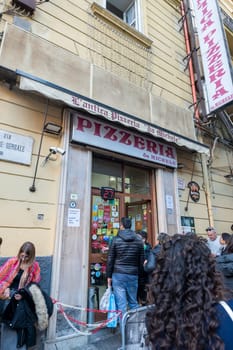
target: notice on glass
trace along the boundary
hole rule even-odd
[[[70,227],[80,227],[80,209],[76,209],[70,208],[68,210],[68,219],[67,226]]]

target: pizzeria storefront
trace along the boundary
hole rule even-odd
[[[113,237],[117,235],[120,224],[120,217],[129,215],[132,219],[132,228],[136,231],[143,230],[147,232],[149,240],[153,246],[158,229],[156,181],[156,169],[167,168],[170,173],[177,166],[176,151],[174,147],[146,136],[128,128],[123,127],[119,124],[112,124],[100,118],[94,117],[87,113],[79,112],[71,112],[70,120],[72,124],[71,141],[72,146],[78,153],[78,148],[83,145],[92,150],[91,198],[90,212],[89,257],[89,286],[95,286],[97,295],[101,296],[106,286],[106,263],[108,247]],[[175,204],[171,203],[171,207],[175,212]]]
[[[60,204],[58,211],[56,239],[53,263],[53,270],[52,293],[54,297],[70,305],[90,306],[98,309],[98,303],[106,287],[106,263],[109,244],[118,231],[121,216],[129,215],[132,219],[133,227],[135,231],[143,230],[147,232],[149,241],[153,246],[158,232],[168,232],[172,234],[180,231],[180,223],[179,200],[177,192],[177,146],[196,152],[208,153],[208,148],[200,143],[174,133],[143,120],[73,92],[19,72],[20,76],[20,89],[28,91],[36,91],[50,99],[63,102],[64,138],[62,147],[67,151],[61,169]],[[58,330],[62,330],[63,324],[58,320],[54,322]],[[53,324],[48,335],[52,337],[54,333]],[[90,290],[94,292],[94,301],[90,299]],[[89,321],[98,320],[100,316],[94,316]],[[80,319],[82,315],[76,314],[76,318]]]
[[[49,43],[49,51],[47,41],[9,24],[5,30],[1,56],[1,67],[13,80],[14,90],[6,93],[9,102],[5,103],[7,115],[13,115],[10,108],[13,104],[15,118],[22,119],[22,125],[18,122],[19,128],[24,128],[26,133],[33,132],[35,137],[34,157],[39,161],[49,157],[47,151],[52,147],[58,146],[64,150],[63,157],[51,157],[44,167],[39,167],[36,182],[46,184],[40,191],[28,192],[28,201],[35,204],[35,212],[41,215],[41,205],[47,203],[46,209],[54,208],[51,212],[45,211],[48,224],[41,223],[51,243],[52,264],[51,295],[58,301],[85,310],[74,312],[73,316],[80,321],[87,321],[88,293],[91,288],[98,288],[100,298],[106,284],[105,274],[108,245],[117,233],[121,216],[128,215],[132,218],[133,229],[147,231],[149,241],[154,244],[158,232],[168,232],[172,234],[180,230],[179,198],[177,188],[177,179],[178,149],[209,155],[209,148],[196,141],[192,113],[181,107],[171,104],[167,101],[125,81],[74,55],[67,56],[67,51]],[[65,333],[69,334],[70,329],[65,329],[58,313],[54,312],[50,323],[46,350],[53,348],[54,342]],[[48,115],[49,121],[60,120],[62,125],[62,134],[60,138],[44,137],[42,129],[46,117],[48,102],[52,102]],[[33,177],[34,162],[28,174],[25,170],[25,179]],[[40,105],[44,104],[44,114],[38,102],[38,93],[40,98]],[[16,49],[20,60],[10,59],[15,57]],[[166,125],[171,125],[171,130],[166,129]],[[17,46],[21,42],[25,42],[24,46]],[[41,55],[37,55],[39,46]],[[43,56],[43,67],[40,63]],[[54,105],[56,109],[55,115],[53,109]]]

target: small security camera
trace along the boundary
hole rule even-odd
[[[62,157],[65,153],[65,150],[61,148],[57,147],[50,147],[49,151],[50,151],[51,154],[57,154],[58,153],[62,155]]]

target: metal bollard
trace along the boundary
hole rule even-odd
[[[99,309],[99,288],[97,287],[90,287],[88,293],[88,308],[91,309]],[[94,322],[94,312],[90,311],[88,311],[88,324],[93,324]]]

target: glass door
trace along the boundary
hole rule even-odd
[[[93,157],[92,174],[92,197],[90,221],[90,229],[89,280],[89,288],[95,297],[95,303],[91,305],[93,309],[99,309],[99,301],[106,289],[107,284],[106,273],[107,258],[110,244],[113,238],[117,235],[120,225],[120,221],[123,216],[131,216],[133,224],[132,229],[136,231],[143,230],[147,232],[149,242],[151,243],[152,231],[151,205],[152,199],[152,172],[150,169],[123,163],[125,162],[100,157],[97,155]],[[96,321],[106,318],[106,314],[96,313],[94,319]],[[108,191],[103,194],[103,190]]]
[[[126,216],[129,216],[132,220],[132,229],[137,232],[138,231],[145,231],[147,232],[148,240],[151,244],[152,240],[151,217],[151,202],[149,201],[138,201],[140,202],[136,202],[126,203]]]
[[[89,260],[90,266],[89,289],[92,293],[94,301],[91,305],[93,309],[99,309],[99,302],[106,289],[107,285],[106,271],[108,251],[113,237],[117,235],[120,225],[120,220],[121,216],[120,209],[122,207],[120,204],[121,200],[117,195],[112,199],[103,199],[99,190],[92,190],[91,230],[90,231],[90,249]],[[100,321],[106,319],[106,314],[96,313],[92,316],[94,322]]]
[[[115,198],[110,200],[105,200],[99,195],[92,195],[92,199],[91,230],[90,234],[91,234],[90,240],[91,244],[90,250],[91,250],[90,258],[91,270],[90,283],[91,285],[106,286],[106,265],[108,250],[112,240],[114,236],[116,236],[118,232],[120,223],[120,215],[119,211],[120,207],[120,203],[119,198]]]

